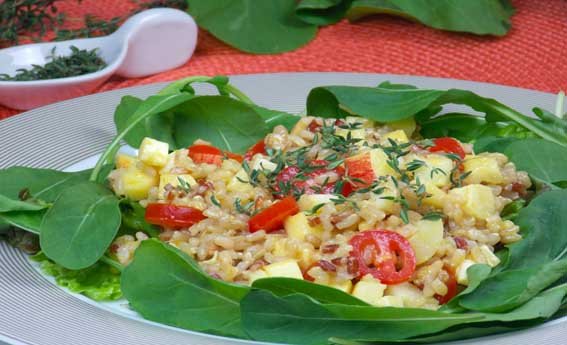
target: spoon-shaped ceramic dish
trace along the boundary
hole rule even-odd
[[[172,69],[184,64],[193,54],[197,40],[197,27],[192,17],[183,11],[165,8],[145,10],[130,18],[114,33],[108,36],[102,37],[23,45],[0,50],[0,74],[14,75],[19,68],[30,68],[32,64],[43,65],[47,63],[54,46],[56,55],[67,55],[71,53],[70,46],[75,46],[80,49],[90,49],[98,48],[98,53],[107,64],[105,68],[97,72],[74,77],[33,81],[0,81],[0,104],[16,109],[27,110],[51,103],[80,96],[90,92],[114,74],[129,78],[142,77]]]

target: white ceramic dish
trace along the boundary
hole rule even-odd
[[[165,8],[157,8],[144,11],[130,18],[114,33],[108,36],[64,41],[22,45],[0,50],[0,74],[14,75],[18,69],[29,69],[33,64],[42,65],[48,62],[54,46],[56,55],[68,55],[72,46],[89,50],[97,48],[101,57],[107,64],[105,68],[97,72],[74,77],[33,81],[0,81],[0,104],[17,109],[26,110],[63,100],[84,95],[100,85],[114,74],[129,78],[143,77],[181,66],[192,56],[197,42],[197,26],[192,17],[183,11]]]
[[[53,283],[51,279],[40,274],[22,253],[0,241],[0,339],[10,344],[49,345],[148,344],[253,344],[255,343],[181,330],[144,320],[120,303],[97,303],[79,295],[71,294]],[[0,151],[0,168],[15,165],[41,167],[81,169],[91,166],[113,135],[112,114],[121,97],[128,94],[140,97],[147,97],[162,88],[163,83],[87,96],[44,107],[0,122],[0,145],[8,149]],[[527,114],[533,106],[551,108],[554,103],[554,95],[533,91],[502,86],[445,79],[371,74],[311,73],[289,73],[239,76],[231,78],[233,83],[261,105],[297,113],[302,113],[308,90],[314,86],[334,84],[372,86],[386,80],[425,87],[446,89],[451,87],[469,89],[483,95],[496,98]],[[518,332],[456,342],[449,344],[474,345],[488,344],[495,345],[561,345],[567,338],[567,318],[561,318],[535,328]],[[205,87],[206,92],[213,90]]]

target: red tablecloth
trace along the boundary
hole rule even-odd
[[[295,51],[277,55],[253,55],[237,51],[203,31],[200,32],[199,42],[195,54],[188,63],[178,69],[145,78],[135,79],[113,78],[96,90],[103,91],[136,85],[172,80],[191,75],[239,74],[269,72],[318,71],[369,72],[420,75],[463,79],[503,84],[552,92],[567,89],[567,0],[515,0],[516,14],[513,18],[513,30],[504,38],[485,37],[436,31],[412,22],[385,16],[372,17],[353,24],[346,21],[321,29],[313,42]],[[69,1],[59,6],[72,17],[81,17],[88,12],[106,18],[127,13],[133,6],[130,0],[83,0],[80,6],[76,1]],[[0,107],[0,119],[15,115],[18,111]]]

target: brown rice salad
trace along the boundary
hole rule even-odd
[[[494,254],[495,247],[521,240],[518,226],[500,216],[504,207],[514,200],[524,197],[530,182],[527,174],[516,169],[506,156],[498,153],[473,154],[471,146],[450,138],[423,140],[414,137],[415,123],[412,119],[382,125],[357,117],[340,120],[303,117],[290,132],[280,125],[242,156],[222,151],[203,141],[196,142],[193,146],[169,153],[167,144],[148,138],[144,139],[137,157],[118,155],[116,169],[109,175],[115,193],[139,202],[146,210],[146,220],[162,228],[159,238],[193,257],[209,275],[227,281],[247,284],[264,277],[286,277],[309,280],[345,291],[372,305],[381,306],[435,308],[446,302],[468,283],[467,268],[476,263],[497,266],[500,260]],[[121,264],[128,264],[140,242],[148,237],[143,233],[118,237],[111,248]]]

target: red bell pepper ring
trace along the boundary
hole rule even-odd
[[[209,145],[198,144],[190,146],[188,149],[189,151],[188,156],[196,163],[200,164],[201,163],[213,164],[221,167],[223,159],[228,158],[236,160],[240,162],[244,161],[243,160],[243,156],[229,152],[224,152],[216,147]]]
[[[362,232],[352,237],[349,242],[353,248],[350,254],[351,257],[358,262],[358,277],[361,278],[366,275],[370,274],[385,284],[396,284],[404,282],[410,279],[416,268],[416,263],[415,254],[409,242],[402,236],[394,232],[386,230],[372,230]]]
[[[244,160],[251,160],[254,156],[255,155],[260,153],[262,154],[266,154],[266,148],[264,140],[262,139],[248,149],[244,156]]]
[[[145,219],[148,223],[171,229],[176,229],[187,228],[197,223],[206,218],[200,210],[192,207],[184,206],[179,206],[171,204],[157,203],[149,203],[145,212]]]
[[[282,199],[283,200],[278,201],[250,218],[249,223],[249,232],[255,232],[260,230],[264,230],[268,233],[282,229],[286,218],[296,214],[299,212],[299,207],[296,201],[293,197],[289,196]]]
[[[434,146],[428,148],[428,152],[439,152],[452,153],[458,155],[462,159],[464,159],[466,155],[462,146],[460,142],[454,138],[448,137],[433,138]]]

